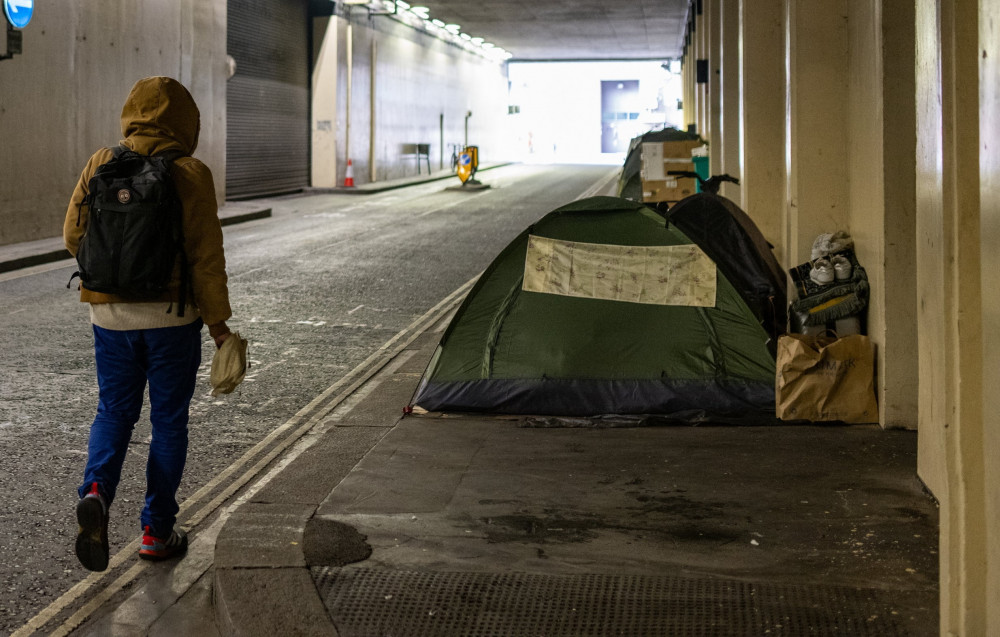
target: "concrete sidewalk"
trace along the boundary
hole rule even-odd
[[[429,333],[412,344],[348,413],[325,421],[313,444],[231,517],[219,533],[215,551],[214,594],[217,625],[223,635],[681,635],[937,635],[937,509],[915,476],[916,433],[867,427],[632,427],[543,420],[434,414],[401,416],[438,339]]]

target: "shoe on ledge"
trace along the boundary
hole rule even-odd
[[[164,560],[182,556],[186,553],[188,546],[187,534],[181,529],[175,528],[167,538],[159,538],[153,535],[149,525],[145,526],[139,553],[140,558],[155,561]]]

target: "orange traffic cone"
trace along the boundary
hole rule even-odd
[[[345,176],[344,187],[354,187],[354,182],[352,160],[348,158]]]

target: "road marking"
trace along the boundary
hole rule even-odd
[[[470,195],[466,193],[459,199],[450,203],[410,216],[411,219],[418,218],[455,207],[459,205],[467,202],[471,199],[480,197],[486,194],[490,194],[496,191],[490,190],[482,190],[484,191]]]
[[[179,521],[187,511],[197,508],[190,516],[184,517],[182,527],[193,528],[211,514],[287,449],[322,421],[325,417],[388,364],[422,334],[439,323],[443,317],[451,312],[478,279],[479,274],[458,288],[416,320],[392,337],[349,373],[337,381],[182,503],[178,515]],[[127,561],[134,559],[142,539],[137,538],[113,555],[106,571],[88,575],[16,631],[9,637],[27,637],[44,626],[108,575]],[[55,630],[51,635],[66,635],[85,621],[91,613],[128,585],[150,565],[140,561],[111,583]],[[200,504],[214,489],[238,472],[289,430],[293,430],[241,475],[230,482],[226,488],[206,504]]]
[[[609,173],[599,181],[585,191],[574,200],[578,200],[594,196],[609,188],[612,181],[617,179],[621,173],[621,169],[617,167],[609,171]]]
[[[257,272],[262,271],[267,269],[267,267],[261,267],[255,268],[250,270],[239,273],[240,274],[229,275],[228,279],[234,279],[246,276]]]

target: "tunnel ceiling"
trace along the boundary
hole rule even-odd
[[[512,53],[514,60],[584,60],[659,59],[680,57],[683,47],[689,0],[439,0],[412,0],[410,4],[425,6],[429,9],[430,17],[461,25],[461,30],[473,36],[482,37]]]

